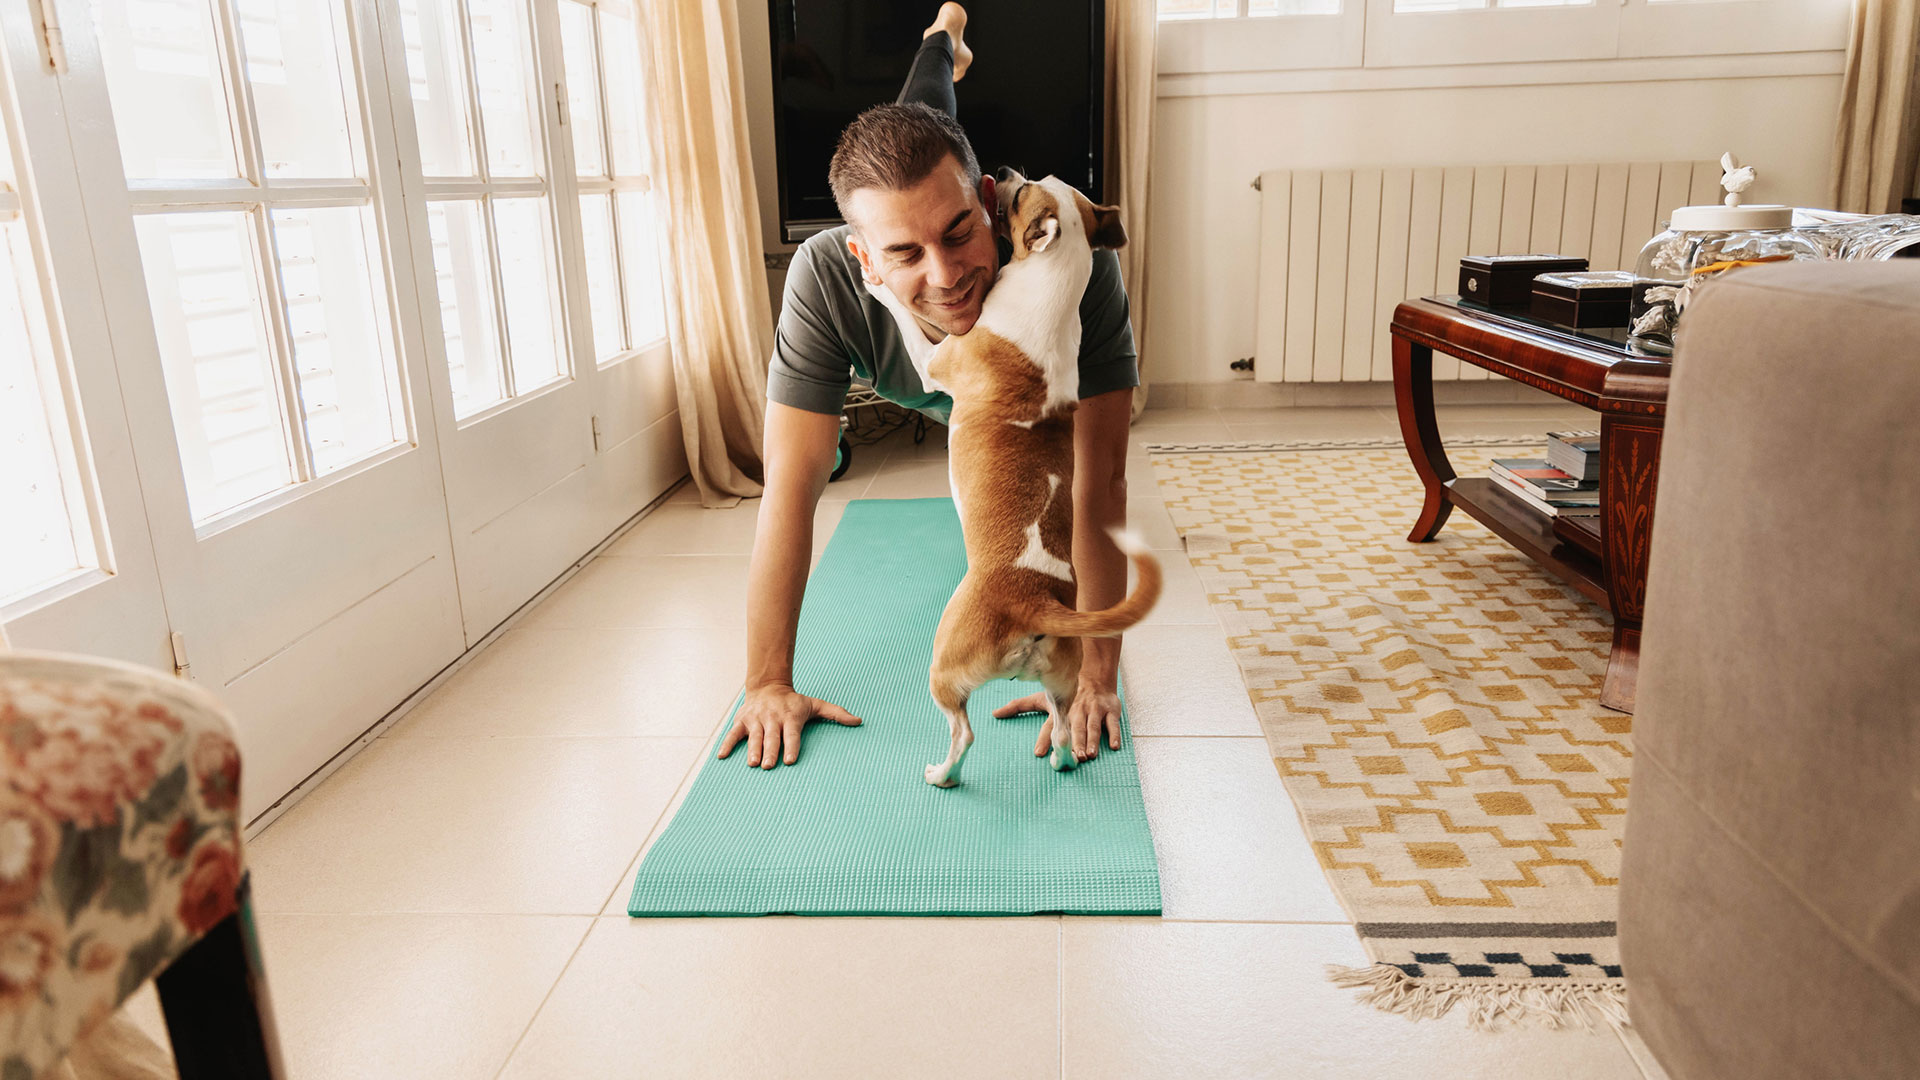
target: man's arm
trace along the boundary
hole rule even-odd
[[[1126,517],[1126,467],[1132,391],[1125,387],[1082,399],[1075,415],[1075,443],[1073,567],[1077,586],[1076,606],[1083,611],[1108,608],[1125,598],[1130,561],[1113,543],[1107,530],[1124,524]],[[1088,761],[1097,755],[1103,731],[1112,749],[1119,749],[1121,709],[1117,688],[1121,638],[1082,638],[1084,656],[1073,703],[1068,712],[1069,742],[1078,761]],[[1034,694],[996,709],[993,715],[1001,718],[1047,709],[1045,694]],[[1045,756],[1051,748],[1051,720],[1041,725],[1034,755]]]
[[[798,250],[789,269],[768,375],[768,400],[763,448],[765,482],[749,576],[747,678],[745,696],[718,754],[724,759],[743,738],[748,744],[748,764],[765,768],[796,762],[804,725],[817,717],[855,725],[860,721],[838,706],[797,693],[792,685],[792,661],[796,629],[811,555],[813,515],[832,468],[839,437],[839,414],[850,380],[848,351],[837,332],[826,282],[821,281],[814,242]]]
[[[819,717],[854,726],[861,722],[838,706],[797,693],[792,684],[792,662],[797,623],[809,568],[815,508],[832,469],[839,436],[839,416],[819,413],[768,402],[764,442],[765,482],[748,577],[748,668],[744,701],[717,756],[725,758],[743,738],[748,742],[748,764],[770,769],[782,761],[796,763],[804,724]]]
[[[793,644],[811,556],[814,513],[832,469],[840,430],[838,416],[810,412],[769,401],[765,426],[765,485],[749,572],[747,688],[752,689],[770,684],[791,685]]]
[[[1132,398],[1132,389],[1120,389],[1082,399],[1075,415],[1075,441],[1073,566],[1078,585],[1077,606],[1082,611],[1105,609],[1125,598],[1130,562],[1110,539],[1109,531],[1125,525],[1127,505],[1126,463]],[[1120,748],[1120,706],[1117,689],[1121,637],[1083,639],[1084,657],[1074,704],[1070,712],[1071,744],[1081,761],[1096,757],[1103,731],[1112,749]]]
[[[1095,250],[1092,275],[1079,309],[1082,331],[1079,379],[1081,398],[1075,417],[1074,549],[1073,564],[1078,587],[1077,606],[1083,611],[1109,607],[1125,596],[1129,563],[1108,536],[1108,529],[1124,523],[1126,516],[1126,466],[1132,390],[1138,383],[1137,359],[1129,317],[1129,305],[1116,256],[1111,251]],[[1084,639],[1085,654],[1074,703],[1069,711],[1070,745],[1081,762],[1097,756],[1103,730],[1110,748],[1119,749],[1121,712],[1117,689],[1120,639]],[[994,712],[1001,717],[1044,709],[1043,695],[1018,700]],[[1051,723],[1042,725],[1034,754],[1043,756],[1050,751]]]

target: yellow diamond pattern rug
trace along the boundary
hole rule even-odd
[[[1466,515],[1457,511],[1433,543],[1411,544],[1405,536],[1421,503],[1421,486],[1397,439],[1313,443],[1148,445],[1162,496],[1226,634],[1274,759],[1313,848],[1375,964],[1333,975],[1378,1007],[1420,1018],[1464,1007],[1477,1027],[1508,1021],[1624,1025],[1626,1000],[1616,935],[1617,886],[1631,755],[1631,718],[1597,703],[1611,636],[1608,615]],[[1449,455],[1461,475],[1484,475],[1491,458],[1539,450],[1524,440],[1449,439]]]

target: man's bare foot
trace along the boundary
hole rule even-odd
[[[963,78],[973,58],[972,50],[963,43],[963,34],[968,16],[961,4],[950,0],[941,6],[933,23],[923,34],[923,39],[938,31],[946,31],[951,38],[954,56],[953,79],[956,83]]]

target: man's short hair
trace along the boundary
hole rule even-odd
[[[840,215],[850,221],[846,209],[854,191],[864,188],[904,191],[925,179],[950,154],[962,166],[970,189],[978,189],[980,167],[963,129],[953,117],[940,110],[918,102],[878,105],[863,112],[842,132],[829,166],[829,180]]]

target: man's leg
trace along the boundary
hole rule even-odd
[[[957,117],[957,105],[953,85],[963,74],[972,57],[963,40],[966,13],[956,2],[942,5],[938,16],[923,37],[923,42],[914,59],[896,104],[919,102]]]

